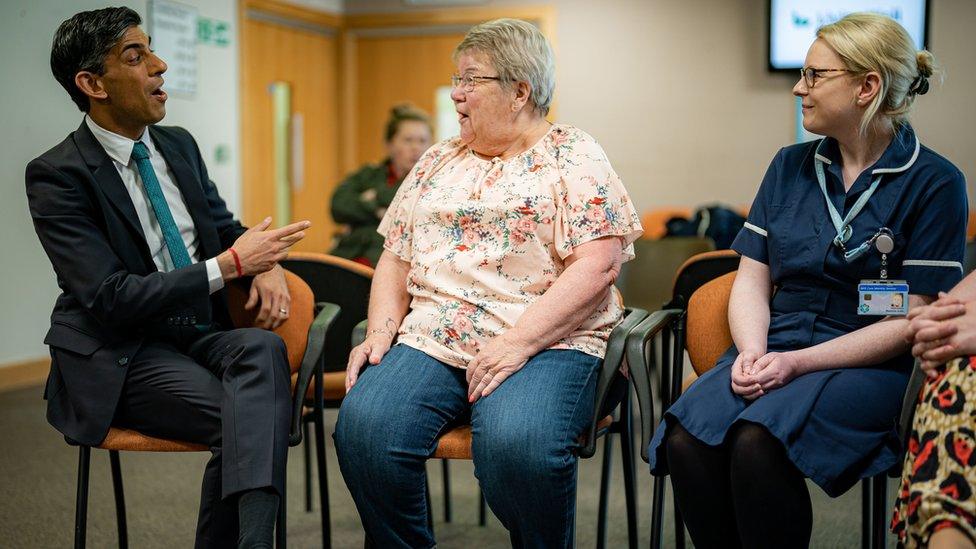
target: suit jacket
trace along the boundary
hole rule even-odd
[[[50,328],[44,341],[51,348],[52,364],[45,391],[48,421],[68,438],[87,445],[98,445],[107,433],[119,399],[129,362],[146,339],[166,338],[213,323],[230,326],[222,290],[211,295],[204,261],[170,272],[159,272],[153,261],[133,205],[113,162],[84,122],[62,142],[29,163],[26,170],[26,186],[30,210],[37,235],[54,268],[61,293],[54,306]],[[153,126],[148,130],[174,176],[198,233],[200,258],[214,257],[230,246],[246,230],[233,218],[209,177],[194,138],[182,128]]]

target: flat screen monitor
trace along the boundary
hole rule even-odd
[[[921,0],[769,0],[768,13],[768,68],[773,71],[797,70],[802,68],[807,51],[816,38],[816,32],[820,27],[838,20],[852,12],[867,11],[880,13],[892,17],[906,29],[914,41],[917,49],[926,48],[928,38],[928,1]]]

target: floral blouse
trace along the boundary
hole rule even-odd
[[[543,295],[565,269],[565,260],[577,246],[600,237],[617,236],[623,238],[623,261],[634,258],[632,242],[643,233],[639,218],[627,193],[600,146],[591,136],[572,126],[556,124],[532,148],[512,158],[483,160],[456,138],[441,141],[426,152],[403,183],[377,230],[385,237],[384,248],[411,264],[406,285],[412,299],[410,310],[399,328],[398,341],[451,365],[464,368],[486,342],[514,326],[525,310]],[[572,333],[551,345],[550,349],[573,349],[602,358],[611,329],[621,320],[623,311],[615,292],[611,292],[604,303]]]

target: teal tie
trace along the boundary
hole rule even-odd
[[[135,143],[132,153],[132,158],[134,158],[144,186],[162,232],[170,256],[176,269],[188,266],[192,263],[178,228],[174,220],[151,163],[148,150],[145,144],[140,141]]]

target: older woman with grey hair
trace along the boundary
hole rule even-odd
[[[582,130],[545,120],[553,97],[554,65],[551,47],[537,28],[523,21],[503,19],[474,26],[454,52],[457,67],[452,95],[460,121],[460,136],[436,144],[422,157],[402,185],[379,228],[386,241],[372,282],[367,339],[351,351],[346,374],[347,394],[339,412],[335,436],[341,469],[371,542],[382,547],[433,547],[425,492],[425,465],[444,430],[463,421],[471,422],[475,470],[487,501],[518,547],[572,547],[577,463],[572,451],[593,412],[597,368],[605,352],[607,339],[623,312],[612,286],[622,262],[633,257],[631,244],[643,231],[624,187],[598,144]]]

